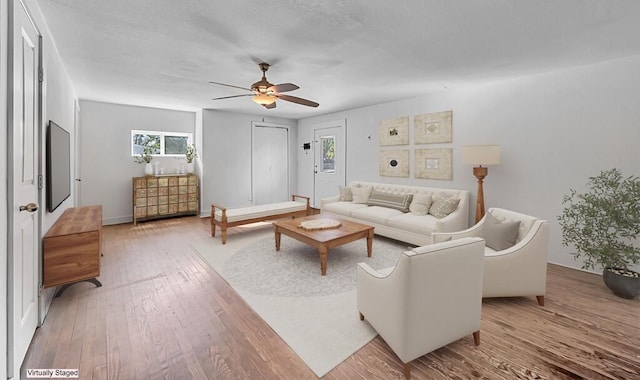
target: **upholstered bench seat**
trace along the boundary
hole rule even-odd
[[[233,222],[243,220],[258,218],[268,217],[279,214],[306,210],[306,206],[304,203],[292,201],[261,205],[244,207],[235,209],[228,209],[226,212],[227,222]],[[223,211],[218,209],[215,213],[215,218],[221,221]]]
[[[230,227],[281,218],[306,216],[311,214],[311,210],[309,197],[298,195],[292,195],[292,200],[290,201],[244,207],[232,209],[228,209],[224,207],[212,204],[211,217],[211,235],[215,237],[216,226],[220,226],[222,233],[222,243],[226,245],[227,233],[227,228]],[[295,200],[298,198],[306,199],[305,203]]]

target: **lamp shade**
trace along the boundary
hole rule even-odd
[[[277,100],[273,97],[265,94],[260,94],[253,97],[252,100],[257,103],[264,106],[265,105],[269,105],[275,102]]]
[[[462,163],[469,165],[481,166],[496,165],[500,164],[501,157],[500,150],[500,145],[468,145],[462,147]]]

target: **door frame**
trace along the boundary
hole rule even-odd
[[[313,132],[312,136],[313,140],[313,162],[312,166],[313,174],[313,196],[312,200],[315,207],[320,207],[320,199],[316,199],[318,194],[316,185],[317,177],[316,168],[318,156],[319,143],[316,139],[316,131],[331,128],[341,128],[341,134],[343,150],[343,160],[341,160],[341,167],[338,169],[342,171],[342,178],[338,178],[341,182],[342,185],[346,185],[347,171],[346,173],[347,163],[347,128],[346,119],[339,119],[333,121],[320,123],[313,126]]]
[[[256,176],[254,148],[256,144],[256,136],[255,138],[256,128],[278,128],[285,129],[287,133],[287,158],[286,162],[287,170],[287,192],[291,195],[291,159],[290,138],[291,140],[290,126],[285,124],[269,123],[268,122],[252,121],[251,124],[251,198],[250,200],[252,205],[254,205],[255,193],[255,174]]]
[[[73,141],[75,153],[72,158],[73,162],[73,178],[72,180],[73,184],[74,192],[73,205],[81,205],[81,182],[82,178],[81,175],[80,148],[80,130],[79,126],[80,112],[80,107],[79,100],[75,98],[74,105],[74,122],[73,126],[74,130],[74,141]]]
[[[5,143],[0,145],[0,178],[7,178],[8,149],[9,145],[8,138],[7,90],[8,62],[7,58],[8,48],[8,27],[9,23],[8,12],[8,1],[0,1],[0,46],[3,46],[0,50],[0,141],[5,141]],[[0,185],[0,199],[6,199],[0,203],[0,215],[4,215],[5,217],[0,218],[0,247],[8,248],[8,181],[3,181]],[[8,329],[8,316],[6,312],[0,314],[0,379],[7,379]],[[8,289],[7,263],[8,257],[8,251],[6,255],[0,255],[0,284],[5,284]],[[0,291],[0,304],[8,311],[7,291]]]

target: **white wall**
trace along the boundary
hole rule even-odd
[[[77,99],[71,80],[58,53],[57,48],[34,1],[27,1],[30,10],[42,34],[42,57],[44,76],[42,88],[42,104],[41,149],[40,172],[43,176],[43,184],[47,183],[46,172],[46,130],[50,119],[70,133],[71,151],[70,173],[74,173],[73,169],[75,153],[75,132],[74,128],[75,118],[75,106]],[[71,194],[53,213],[46,212],[46,185],[41,192],[39,203],[41,207],[43,217],[41,223],[43,236],[68,207],[74,207],[74,191],[73,177],[70,183]],[[40,320],[43,321],[53,298],[55,288],[48,288],[43,291],[40,301]],[[40,274],[42,279],[43,271],[41,267]]]
[[[145,130],[193,133],[196,140],[196,112],[181,111],[81,100],[80,105],[80,150],[79,154],[81,178],[80,205],[89,205],[100,204],[103,208],[103,219],[105,224],[113,224],[131,222],[133,214],[132,207],[132,177],[144,176],[144,165],[136,163],[131,155],[131,130]],[[153,163],[157,162],[168,171],[179,167],[186,161],[182,158],[154,158]]]
[[[74,173],[75,146],[74,142],[76,137],[74,128],[75,120],[75,103],[77,99],[72,83],[54,44],[50,38],[43,38],[43,68],[44,72],[43,93],[43,100],[41,172],[46,185],[46,130],[50,119],[70,133],[71,151],[70,173]],[[71,178],[71,195],[52,213],[44,212],[43,233],[49,229],[68,207],[74,207],[74,189],[73,178]],[[46,194],[43,188],[40,201],[43,210],[46,210]]]
[[[363,180],[465,189],[472,192],[470,224],[475,211],[476,181],[471,168],[460,163],[460,146],[470,144],[494,143],[502,145],[502,165],[490,167],[484,186],[485,207],[503,207],[549,220],[551,224],[549,262],[580,268],[581,262],[574,261],[570,248],[562,247],[559,226],[555,218],[562,211],[561,198],[571,189],[583,190],[588,177],[598,174],[601,170],[617,167],[627,175],[640,175],[640,94],[640,56],[576,68],[559,72],[519,78],[458,89],[450,89],[437,94],[305,119],[299,121],[299,144],[312,140],[314,124],[341,118],[347,118],[347,182],[358,179]],[[453,143],[433,146],[450,146],[454,148],[453,181],[414,179],[412,170],[410,178],[379,177],[378,172],[378,151],[377,124],[383,119],[441,111],[453,110]],[[313,155],[299,152],[298,188],[301,193],[311,193],[313,181]]]
[[[215,203],[230,208],[251,205],[251,128],[252,122],[260,122],[289,125],[290,156],[291,192],[295,192],[298,183],[297,174],[297,122],[293,120],[276,118],[265,118],[261,116],[226,112],[211,110],[203,110],[203,151],[201,155],[202,165],[205,171],[203,178],[203,201],[201,207],[202,215],[210,215],[210,204]]]

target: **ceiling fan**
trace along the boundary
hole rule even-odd
[[[289,95],[282,94],[282,93],[299,89],[299,86],[291,83],[286,83],[274,85],[268,82],[265,75],[271,65],[264,63],[258,63],[262,73],[262,79],[252,85],[248,88],[210,81],[209,83],[219,85],[250,91],[250,94],[235,95],[215,98],[212,100],[218,100],[225,99],[248,96],[253,96],[252,100],[268,109],[276,108],[276,99],[280,99],[294,103],[312,107],[319,107],[318,103],[305,99]]]

